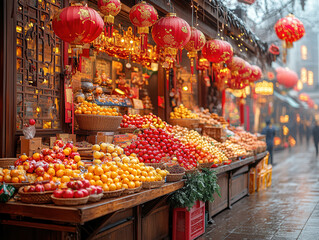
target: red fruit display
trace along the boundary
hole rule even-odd
[[[45,190],[44,186],[41,184],[37,184],[35,187],[35,191],[38,192],[44,192]]]

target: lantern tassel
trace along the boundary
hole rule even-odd
[[[169,68],[167,68],[166,71],[166,86],[168,92],[169,90]]]
[[[145,32],[144,34],[141,34],[141,40],[140,38],[141,42],[141,52],[144,53],[145,53],[147,49],[147,45],[148,41],[147,42],[148,36]]]
[[[191,58],[191,75],[195,74],[194,73],[194,58]]]

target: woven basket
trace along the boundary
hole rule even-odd
[[[185,171],[184,173],[172,174],[168,174],[166,177],[166,182],[176,182],[181,180],[185,174]]]
[[[51,203],[52,201],[51,196],[53,192],[53,191],[38,192],[34,192],[26,193],[23,191],[23,187],[21,187],[18,192],[20,196],[21,200],[21,202],[26,203],[40,204]]]
[[[135,127],[136,128],[118,128],[117,131],[121,134],[130,133],[134,133],[139,131],[139,129]]]
[[[190,128],[190,129],[194,128],[198,128],[199,124],[199,119],[169,119],[169,123],[172,125],[178,125],[182,127]]]
[[[142,186],[145,190],[146,189],[158,188],[164,185],[165,181],[156,181],[152,182],[143,182]]]
[[[103,193],[103,197],[101,198],[110,198],[117,197],[121,196],[124,190],[125,189],[118,189],[120,190],[110,191],[104,191]]]
[[[124,194],[131,194],[136,193],[141,191],[142,187],[142,184],[141,186],[134,188],[125,189],[123,193]]]
[[[192,168],[194,169],[185,170],[185,174],[193,174],[197,172],[197,169],[196,168]]]
[[[10,167],[10,166],[14,166],[14,162],[18,159],[16,158],[0,158],[0,168],[4,168],[6,169]]]
[[[103,196],[103,193],[99,194],[97,194],[89,195],[89,200],[87,201],[92,202],[97,202],[101,200]]]
[[[101,131],[106,131],[113,132],[117,130],[118,129],[123,118],[122,116],[110,116],[82,114],[76,114],[76,119],[80,129],[82,130]]]
[[[199,169],[206,168],[211,168],[211,166],[215,163],[211,162],[207,162],[209,163],[199,163],[198,166]]]
[[[10,185],[16,188],[16,192],[17,191],[22,187],[27,186],[33,184],[29,182],[25,182],[23,183],[8,183],[8,185]]]
[[[51,194],[51,198],[55,205],[66,206],[73,206],[85,204],[88,202],[89,196],[88,196],[81,198],[56,198],[52,195]]]
[[[154,169],[158,168],[163,169],[165,169],[165,164],[163,163],[145,163],[144,162],[145,166],[149,166],[154,168]]]
[[[224,132],[222,128],[218,127],[211,126],[207,125],[206,124],[203,128],[203,135],[206,135],[210,137],[214,138],[214,139],[219,141],[220,140],[224,137]]]

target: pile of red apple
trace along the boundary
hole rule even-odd
[[[38,192],[53,191],[57,189],[58,188],[57,184],[52,181],[48,182],[50,183],[40,184],[41,183],[34,185],[30,185],[23,187],[23,192],[29,193],[34,192]]]
[[[39,176],[43,176],[48,169],[50,164],[57,164],[72,165],[77,163],[80,159],[80,155],[78,152],[76,147],[70,142],[65,144],[62,140],[56,140],[52,149],[46,148],[42,149],[40,153],[35,153],[29,157],[24,154],[20,156],[18,160],[15,161],[15,166],[23,165],[27,173],[35,173]]]
[[[81,198],[96,194],[101,194],[103,191],[102,187],[98,186],[91,185],[89,181],[87,180],[78,180],[76,181],[71,181],[67,183],[67,189],[58,189],[53,192],[53,196],[56,198]]]
[[[170,126],[159,117],[151,113],[150,114],[142,116],[138,114],[132,115],[133,114],[128,115],[124,115],[123,118],[122,122],[120,126],[122,128],[148,128],[157,128],[166,129],[172,126]]]
[[[196,149],[184,144],[173,135],[160,128],[158,129],[154,129],[145,129],[143,133],[139,134],[137,140],[130,145],[124,149],[126,155],[131,155],[129,154],[135,153],[141,162],[150,163],[157,163],[161,162],[162,158],[168,157],[177,161],[180,165],[186,169],[191,169],[197,166],[197,160],[194,154],[192,154]]]

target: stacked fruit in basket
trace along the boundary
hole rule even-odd
[[[198,119],[198,115],[194,113],[190,112],[192,111],[188,109],[182,104],[178,107],[174,108],[174,111],[170,113],[170,118],[173,119]]]
[[[84,174],[84,178],[90,181],[91,185],[101,186],[104,191],[112,191],[119,190],[123,188],[128,189],[140,187],[143,182],[148,182],[163,181],[167,173],[166,171],[159,169],[154,169],[153,167],[145,166],[144,163],[140,163],[139,160],[134,153],[127,155],[123,154],[124,150],[121,148],[112,144],[105,143],[101,143],[98,150],[96,145],[93,146],[95,151],[93,154],[94,158],[94,165],[88,167],[88,172]]]
[[[75,111],[75,114],[90,114],[94,115],[111,116],[119,116],[122,114],[118,113],[118,112],[116,108],[112,108],[108,107],[108,108],[98,106],[96,103],[93,103],[85,101],[78,105],[78,106]]]
[[[50,181],[51,182],[43,183],[39,183],[35,185],[31,185],[25,186],[22,188],[25,193],[35,192],[39,192],[52,191],[56,190],[58,187],[57,183]]]
[[[19,157],[14,164],[15,168],[14,170],[4,169],[0,170],[0,182],[13,183],[30,182],[28,183],[47,181],[61,182],[62,184],[58,187],[65,188],[65,183],[70,181],[73,178],[78,178],[80,175],[80,168],[85,166],[81,159],[80,155],[77,151],[77,148],[71,143],[65,143],[61,140],[57,140],[54,144],[54,147],[51,149],[48,148],[42,149],[41,153],[35,153],[29,157],[24,154]]]
[[[145,129],[142,133],[138,134],[138,139],[129,146],[125,148],[125,153],[128,155],[135,153],[138,157],[140,162],[151,163],[157,163],[161,162],[163,158],[169,157],[170,159],[178,161],[180,165],[187,169],[191,169],[196,167],[198,158],[196,158],[194,152],[195,152],[195,148],[189,145],[183,144],[172,134],[162,129]]]
[[[198,114],[200,122],[200,124],[202,124],[212,126],[218,126],[221,124],[218,121],[212,118],[211,117],[209,113],[202,112]]]
[[[168,127],[168,124],[159,117],[151,113],[150,114],[142,116],[138,114],[132,115],[133,114],[128,115],[124,115],[123,118],[122,122],[120,126],[123,128],[135,127],[138,128],[159,128],[164,129]]]
[[[217,115],[219,114],[212,113],[210,116],[210,117],[218,122],[219,122],[220,125],[225,125],[225,126],[229,125],[228,123],[224,118],[224,117]]]
[[[201,136],[199,133],[193,130],[188,130],[188,129],[175,126],[173,132],[174,132],[176,137],[180,139],[181,141],[182,142],[186,144],[190,144],[194,146],[196,150],[195,156],[199,155],[202,158],[198,160],[199,163],[203,163],[212,162],[215,164],[229,163],[229,160],[217,147],[213,146],[211,142],[212,138],[206,137]]]
[[[214,142],[214,145],[218,147],[227,157],[231,159],[233,158],[242,157],[247,155],[247,151],[241,146],[232,142],[228,140],[222,143],[220,142]]]

